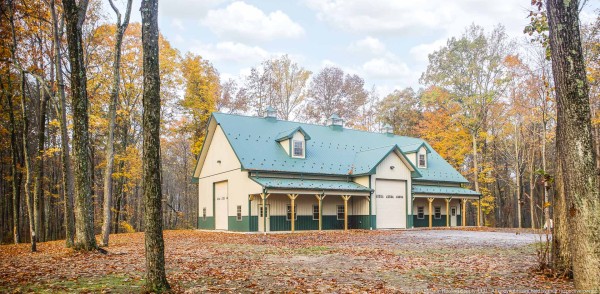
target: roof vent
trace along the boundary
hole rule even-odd
[[[265,111],[265,118],[272,119],[277,119],[277,112],[273,107],[269,106],[268,106]]]
[[[394,133],[394,131],[392,126],[388,124],[385,124],[382,129],[384,134],[393,135]]]
[[[333,114],[327,121],[326,125],[329,126],[331,126],[343,128],[343,119],[338,116],[337,114]]]

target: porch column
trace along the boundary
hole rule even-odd
[[[446,203],[446,226],[449,227],[450,227],[450,221],[449,206],[451,199],[452,198],[447,198],[445,199]]]
[[[481,215],[481,200],[479,197],[477,208],[477,226],[481,226],[481,219],[480,221]]]
[[[348,195],[344,196],[345,195],[341,196],[344,201],[344,230],[347,231],[348,229],[348,213],[347,206],[348,200],[349,200],[351,196]]]
[[[270,194],[262,193],[260,194],[262,201],[262,209],[263,227],[263,231],[265,235],[266,233],[266,215],[267,215],[266,211],[266,207],[265,203],[266,199],[270,196]]]
[[[295,200],[298,196],[298,194],[288,194],[287,196],[290,198],[291,202],[291,232],[294,232],[295,230]]]
[[[429,215],[429,228],[432,228],[432,223],[433,219],[432,212],[433,214],[432,207],[432,203],[434,200],[434,198],[428,198],[429,206],[428,205]]]
[[[249,233],[251,231],[252,221],[251,208],[251,204],[254,199],[254,195],[250,194],[249,196],[248,203],[248,229]]]
[[[461,212],[461,216],[462,220],[461,224],[464,228],[466,225],[466,199],[463,198],[461,201],[462,207]]]
[[[318,208],[319,212],[318,219],[318,230],[321,231],[322,229],[322,202],[326,195],[322,194],[316,194],[315,197],[317,198],[318,202]]]

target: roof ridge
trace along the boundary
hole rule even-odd
[[[294,123],[302,125],[306,125],[319,127],[328,128],[329,126],[314,123],[300,122],[289,120],[276,119],[279,121],[283,122]],[[263,117],[256,116],[250,115],[234,114],[219,112],[213,112],[213,114],[225,115],[230,116],[234,116],[250,118],[259,119],[263,119]],[[370,131],[343,127],[344,131],[345,130],[356,132],[375,134],[389,136],[389,134],[374,132],[375,131]],[[415,137],[405,136],[393,134],[392,138],[393,137],[402,138],[407,138],[421,140],[423,141],[423,139]]]

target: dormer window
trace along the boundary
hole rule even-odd
[[[299,158],[303,158],[305,157],[304,150],[304,144],[305,144],[304,140],[293,140],[293,148],[292,157]]]
[[[280,132],[280,133],[275,136],[276,140],[281,146],[288,156],[295,158],[306,158],[306,141],[311,139],[309,135],[305,132],[303,128],[299,126],[293,129]]]
[[[422,153],[419,153],[418,156],[418,167],[421,168],[426,168],[427,166],[426,154]]]

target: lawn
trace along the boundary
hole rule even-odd
[[[418,291],[448,289],[574,289],[570,280],[550,278],[534,270],[537,234],[507,232],[440,230],[317,232],[286,234],[242,234],[188,231],[165,231],[167,271],[168,279],[176,292],[394,292],[414,290]],[[144,264],[143,233],[111,235],[111,246],[107,248],[109,254],[77,252],[63,248],[63,241],[40,243],[38,253],[29,253],[27,244],[0,246],[0,292],[101,292],[124,293],[140,291],[143,281]]]

